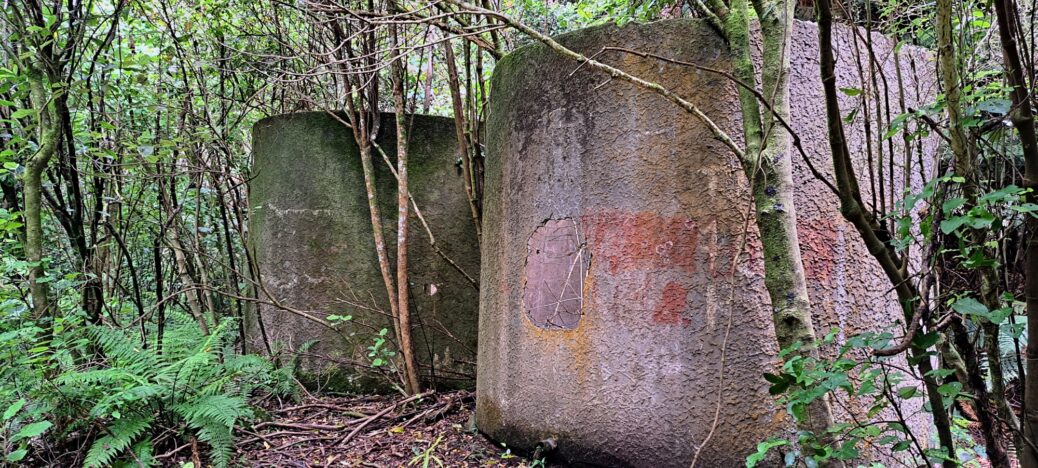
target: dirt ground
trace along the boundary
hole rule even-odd
[[[493,443],[476,431],[473,424],[474,396],[471,392],[429,393],[421,398],[404,398],[400,396],[309,397],[300,402],[265,402],[264,407],[268,417],[238,435],[237,449],[240,457],[248,466],[279,467],[338,467],[342,466],[393,467],[529,467],[531,462],[513,454],[506,448]]]

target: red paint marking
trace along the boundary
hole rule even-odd
[[[650,212],[629,213],[619,212],[606,212],[583,216],[581,220],[592,252],[593,261],[603,261],[611,275],[628,271],[648,271],[675,268],[691,274],[697,270],[696,251],[700,231],[695,222],[688,218],[666,217]]]
[[[836,261],[837,230],[835,225],[830,221],[817,219],[801,220],[798,226],[798,234],[804,268],[807,279],[823,284],[829,284]]]
[[[652,321],[659,324],[676,325],[687,327],[691,324],[691,319],[685,316],[686,304],[686,300],[688,292],[688,288],[676,282],[668,282],[665,286],[661,297],[652,315]]]

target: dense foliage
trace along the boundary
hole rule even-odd
[[[521,45],[586,26],[687,16],[709,21],[739,51],[738,21],[780,21],[789,2],[617,0],[482,2],[171,0],[25,0],[0,3],[0,411],[0,454],[5,464],[158,465],[189,451],[216,466],[232,465],[235,432],[256,417],[253,398],[294,394],[299,350],[267,342],[262,358],[244,347],[247,312],[258,303],[275,304],[257,273],[249,244],[250,127],[261,117],[294,111],[345,109],[354,130],[378,112],[430,113],[455,116],[473,219],[480,224],[483,127],[494,61]],[[887,34],[903,45],[932,49],[940,65],[937,99],[921,109],[885,110],[877,85],[839,91],[858,101],[829,124],[868,125],[878,166],[898,158],[919,158],[925,184],[921,190],[871,171],[834,184],[879,186],[866,201],[842,192],[861,209],[843,212],[867,242],[874,237],[876,261],[896,264],[889,277],[905,311],[905,319],[838,344],[826,329],[816,341],[798,340],[784,349],[775,368],[759,377],[769,382],[779,404],[797,421],[799,431],[763,441],[746,465],[770,463],[810,466],[860,459],[865,450],[880,450],[913,465],[1009,466],[1018,454],[1025,466],[1036,466],[1038,411],[1038,351],[1028,350],[1028,326],[1038,323],[1038,202],[1038,149],[1034,149],[1036,2],[961,0],[855,0],[838,6],[835,20]],[[421,390],[410,360],[406,273],[380,258],[394,307],[395,326],[373,332],[365,368],[407,394]],[[810,409],[848,399],[865,399],[882,422],[835,419],[819,430]],[[912,432],[903,408],[922,406],[942,437],[926,441]],[[796,4],[798,17],[833,22],[832,0]],[[893,138],[913,149],[920,138],[937,133],[942,145],[936,153],[894,154]],[[765,159],[771,141],[747,139]],[[437,461],[433,447],[415,459],[426,465]],[[346,315],[323,317],[329,328],[350,320]],[[767,105],[754,111],[767,120],[774,114]],[[372,136],[354,131],[362,149]],[[407,220],[407,192],[399,209]]]

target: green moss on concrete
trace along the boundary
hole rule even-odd
[[[328,113],[316,112],[277,116],[259,121],[254,128],[254,164],[250,184],[251,236],[260,270],[270,290],[288,305],[324,319],[328,315],[353,315],[354,319],[337,333],[298,316],[269,306],[260,306],[269,336],[293,350],[309,339],[322,340],[312,351],[347,361],[367,362],[367,349],[381,328],[392,329],[386,293],[378,267],[358,149],[350,129]],[[415,330],[418,360],[428,381],[442,387],[471,386],[472,365],[448,362],[469,376],[459,381],[445,378],[446,369],[434,369],[447,354],[467,363],[475,360],[477,317],[477,291],[431,249],[422,224],[415,219],[411,224],[409,251],[415,323],[426,326]],[[425,116],[408,116],[410,188],[441,249],[474,277],[479,277],[478,248],[460,172],[456,166],[456,145],[453,119]],[[394,177],[379,153],[374,153],[376,188],[392,263],[396,227],[396,186]],[[392,114],[383,114],[377,143],[392,161],[396,154],[395,120]],[[304,367],[318,380],[350,371],[342,366],[332,372],[314,359],[304,359]],[[252,349],[262,349],[254,313],[248,330]],[[335,379],[348,388],[365,380],[352,377]],[[437,284],[438,295],[425,295],[425,284]],[[446,329],[456,340],[439,330]]]

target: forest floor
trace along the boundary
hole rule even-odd
[[[398,396],[308,397],[299,402],[266,401],[261,405],[270,417],[239,434],[237,446],[239,457],[249,466],[304,467],[328,467],[351,466],[388,467],[412,466],[421,467],[515,467],[530,466],[528,461],[493,443],[475,430],[472,420],[474,408],[474,394],[470,392],[431,393],[419,399]]]

